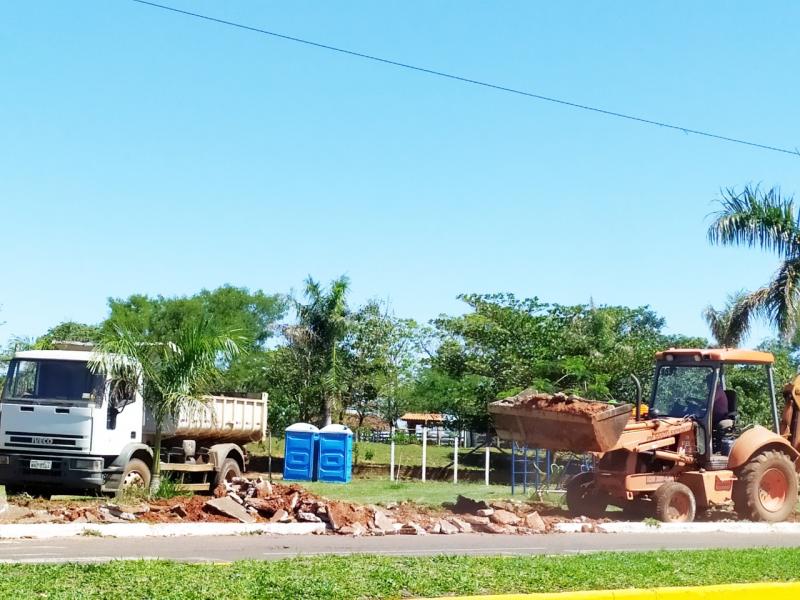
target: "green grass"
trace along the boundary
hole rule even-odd
[[[358,442],[358,452],[359,464],[372,465],[388,465],[390,457],[390,445],[386,443],[368,442]],[[395,464],[402,466],[422,466],[422,444],[397,444],[395,448]],[[427,449],[427,468],[445,467],[453,461],[453,446],[439,446],[429,442]],[[483,449],[478,450],[469,457],[467,455],[471,449],[459,448],[459,470],[484,470],[484,453]],[[266,441],[248,445],[248,451],[255,456],[266,456],[268,448]],[[283,439],[273,438],[272,443],[272,457],[283,457]],[[492,451],[493,457],[499,452],[494,447]],[[367,458],[371,453],[371,458]]]
[[[294,600],[359,599],[382,600],[424,596],[434,597],[455,594],[548,592],[577,590],[667,586],[681,586],[768,581],[792,581],[800,578],[800,549],[660,552],[633,554],[608,553],[557,557],[436,557],[408,558],[360,555],[343,557],[330,556],[301,558],[269,562],[240,562],[222,565],[135,561],[100,564],[36,565],[0,565],[0,595],[15,599],[162,599],[248,599],[262,598]]]
[[[454,502],[457,495],[461,494],[477,500],[484,499],[503,499],[512,497],[510,486],[490,485],[472,483],[456,484],[446,482],[430,481],[424,483],[420,481],[408,481],[394,482],[384,479],[358,479],[346,484],[336,484],[315,482],[301,484],[314,493],[328,498],[366,504],[407,501],[425,505],[438,506],[445,502]],[[516,498],[525,499],[524,495],[518,493]]]

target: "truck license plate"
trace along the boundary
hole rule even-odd
[[[52,461],[46,460],[30,460],[30,469],[46,470],[50,470],[52,467]]]

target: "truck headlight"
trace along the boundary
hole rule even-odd
[[[98,459],[73,459],[71,466],[73,470],[90,471],[94,472],[102,470],[103,465],[102,460]]]
[[[0,465],[6,465],[10,464],[10,457],[6,455],[0,455]]]

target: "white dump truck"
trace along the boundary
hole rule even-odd
[[[91,368],[95,354],[89,350],[18,351],[10,362],[6,382],[0,400],[0,484],[20,488],[41,486],[92,490],[115,494],[130,485],[149,485],[153,464],[152,440],[154,431],[152,419],[144,405],[140,385],[118,381]],[[218,482],[241,474],[249,463],[244,444],[262,439],[267,428],[268,399],[265,393],[253,398],[209,396],[204,404],[185,410],[162,430],[161,473],[171,476],[185,489],[200,491],[212,489]]]

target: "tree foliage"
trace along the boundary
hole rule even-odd
[[[231,358],[229,363],[222,365],[218,391],[238,393],[263,391],[258,371],[264,367],[263,353],[268,341],[278,332],[278,322],[286,315],[287,299],[283,296],[231,286],[223,286],[213,290],[203,290],[191,296],[174,297],[133,295],[126,299],[109,299],[110,315],[101,327],[104,334],[113,336],[117,329],[139,332],[143,336],[158,340],[171,340],[202,323],[214,331],[236,331],[242,352]]]
[[[111,333],[107,333],[98,345],[99,358],[96,367],[126,379],[128,385],[137,385],[140,373],[144,381],[143,398],[152,415],[155,428],[153,478],[151,482],[151,491],[157,490],[160,478],[160,456],[162,431],[167,420],[175,418],[181,410],[203,402],[203,396],[211,392],[217,383],[220,375],[219,365],[233,360],[241,351],[241,344],[244,340],[236,331],[221,331],[213,329],[209,322],[201,321],[185,323],[182,328],[163,337],[157,334],[111,324]]]
[[[774,187],[764,192],[759,187],[747,185],[740,193],[731,188],[722,191],[719,210],[708,230],[708,239],[713,244],[756,247],[776,253],[781,262],[771,280],[764,286],[743,296],[737,304],[738,318],[746,323],[756,317],[761,317],[776,328],[783,341],[791,339],[797,331],[800,302],[800,215],[791,197],[782,196],[780,190]]]
[[[742,290],[728,296],[726,306],[719,311],[709,304],[702,314],[708,325],[717,346],[721,347],[738,348],[749,332],[750,326],[749,316],[746,309],[747,303],[747,293]]]
[[[341,351],[341,346],[349,328],[349,312],[346,299],[349,283],[345,275],[331,282],[327,289],[310,277],[306,280],[304,293],[305,303],[297,300],[294,303],[297,316],[297,325],[284,327],[284,334],[295,354],[299,370],[306,375],[305,380],[319,398],[322,410],[322,421],[324,425],[330,424],[335,405],[341,406],[342,395],[346,387],[346,379],[344,375],[344,358]]]
[[[419,398],[439,399],[438,407],[466,426],[485,429],[488,425],[487,403],[529,387],[548,392],[563,390],[602,400],[634,400],[634,389],[629,375],[636,375],[647,386],[651,377],[654,352],[665,347],[687,344],[704,344],[704,340],[679,339],[663,334],[664,321],[646,306],[637,308],[585,305],[567,306],[543,303],[536,298],[518,299],[511,294],[471,295],[460,296],[472,310],[463,316],[443,316],[433,321],[440,337],[440,344],[418,384]]]

